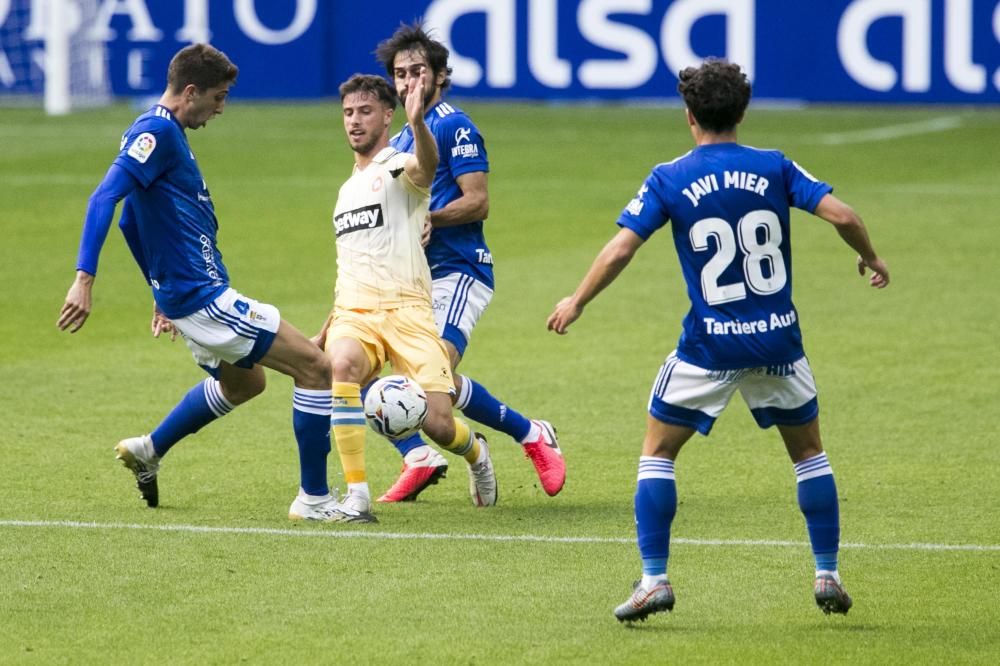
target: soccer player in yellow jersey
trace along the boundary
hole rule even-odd
[[[482,507],[496,503],[496,480],[486,443],[452,414],[454,383],[448,356],[436,329],[431,308],[431,275],[420,240],[429,209],[430,189],[438,162],[437,145],[424,120],[424,76],[404,98],[407,119],[415,134],[414,155],[389,148],[389,130],[396,105],[396,93],[385,79],[377,76],[354,75],[340,87],[345,130],[356,160],[353,173],[339,191],[333,219],[337,250],[337,276],[334,307],[317,339],[330,358],[334,367],[332,427],[348,487],[348,493],[330,514],[333,522],[374,522],[364,460],[365,426],[360,389],[376,376],[387,361],[397,373],[412,377],[426,391],[429,410],[422,429],[433,441],[468,461],[474,478],[475,503]]]

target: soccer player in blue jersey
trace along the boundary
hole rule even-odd
[[[301,486],[288,514],[291,519],[328,519],[335,504],[327,484],[327,456],[330,450],[331,366],[320,349],[280,316],[276,307],[253,300],[233,289],[216,242],[218,224],[212,199],[186,135],[221,114],[239,70],[223,53],[209,45],[197,44],[181,49],[169,63],[166,89],[158,103],[137,118],[122,137],[119,153],[89,201],[79,251],[76,277],[61,309],[57,328],[76,333],[89,317],[99,254],[119,201],[125,200],[119,226],[154,295],[152,335],[181,333],[196,360],[211,376],[191,389],[152,433],[122,440],[115,448],[118,457],[135,475],[140,493],[150,508],[159,505],[157,477],[161,460],[177,442],[262,392],[266,386],[263,365],[293,377],[295,383],[292,420],[300,456]]]
[[[401,25],[391,37],[379,44],[375,55],[384,66],[402,100],[426,72],[428,83],[425,94],[425,120],[436,140],[440,159],[432,186],[430,212],[432,230],[426,251],[433,282],[432,296],[436,324],[447,349],[454,371],[465,353],[471,333],[490,302],[494,289],[493,258],[482,232],[488,212],[488,160],[483,136],[465,112],[441,99],[450,84],[447,47],[428,36],[419,24]],[[522,445],[524,453],[534,465],[544,491],[551,497],[559,493],[565,482],[566,469],[554,428],[548,421],[529,419],[492,395],[483,385],[457,372],[453,375],[458,395],[455,404],[466,417],[507,434]],[[448,462],[417,435],[394,443],[405,461],[400,479],[377,501],[388,502],[413,500],[424,489],[444,476]],[[391,146],[402,152],[413,152],[414,136],[408,124],[391,141]],[[483,505],[475,478],[470,467],[470,491],[476,505]]]
[[[803,349],[797,313],[791,299],[790,206],[803,209],[832,224],[844,242],[856,251],[859,274],[871,269],[870,285],[881,289],[889,283],[889,269],[873,248],[859,215],[833,195],[831,186],[817,180],[778,151],[751,148],[737,143],[737,129],[751,97],[751,86],[738,65],[710,58],[699,67],[682,70],[678,87],[686,106],[686,118],[697,147],[671,162],[657,165],[617,220],[620,230],[599,254],[574,294],[560,301],[548,320],[548,328],[563,335],[589,302],[621,273],[642,244],[669,221],[691,304],[677,348],[667,357],[652,388],[635,497],[635,515],[643,575],[630,598],[613,611],[619,621],[644,620],[649,614],[672,610],[675,596],[667,577],[670,529],[676,511],[675,460],[681,448],[695,432],[708,435],[716,418],[738,389],[760,428],[777,426],[795,469],[799,507],[804,515],[816,565],[814,592],[817,604],[826,613],[846,613],[853,604],[838,575],[839,509],[833,474],[820,439],[816,385]]]

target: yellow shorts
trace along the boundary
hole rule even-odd
[[[335,307],[333,320],[328,330],[325,343],[327,349],[335,339],[346,338],[356,339],[361,343],[373,368],[373,376],[377,376],[387,361],[392,367],[394,372],[412,378],[426,391],[441,392],[453,395],[455,390],[448,354],[438,334],[430,307],[419,305],[387,310],[352,310]]]

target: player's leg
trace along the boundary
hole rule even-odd
[[[676,512],[677,498],[675,479],[675,460],[682,447],[696,431],[706,435],[735,390],[735,385],[715,378],[707,370],[682,362],[672,353],[661,367],[652,390],[648,407],[647,428],[639,464],[634,502],[637,538],[642,564],[642,577],[636,584],[631,597],[615,609],[614,614],[619,621],[643,620],[650,614],[673,609],[674,594],[667,576],[671,525]]]
[[[853,603],[841,584],[838,571],[838,557],[840,528],[838,499],[834,476],[821,443],[816,386],[807,358],[803,357],[794,363],[770,367],[746,379],[741,387],[741,392],[759,426],[763,428],[777,426],[795,470],[798,502],[804,516],[816,564],[815,594],[817,602],[825,612],[846,613]]]
[[[150,507],[156,507],[159,501],[157,476],[161,459],[181,439],[196,432],[212,421],[227,414],[236,406],[251,399],[264,390],[265,380],[263,372],[252,365],[268,350],[280,320],[276,308],[247,299],[230,288],[202,310],[172,322],[184,339],[196,362],[212,376],[193,386],[151,434],[122,440],[115,448],[118,457],[135,475],[140,494]],[[260,313],[259,317],[247,316],[252,312]]]
[[[447,477],[448,460],[435,449],[426,443],[419,431],[407,437],[396,439],[386,437],[403,457],[403,466],[400,474],[390,488],[375,501],[382,503],[387,503],[415,501],[420,494],[431,485],[437,484],[440,479]],[[361,390],[361,399],[363,405],[368,390],[373,382],[371,382]]]
[[[566,477],[566,466],[559,444],[555,428],[550,422],[543,420],[529,420],[507,404],[494,397],[484,386],[467,376],[455,374],[457,396],[455,405],[467,418],[510,435],[521,446],[526,457],[532,462],[544,491],[550,496],[558,494],[564,486]],[[461,352],[447,335],[455,335],[454,330],[446,330],[443,340],[451,358],[453,370],[461,360]]]
[[[394,310],[383,329],[389,361],[395,371],[412,378],[423,387],[428,397],[428,414],[422,430],[436,443],[446,450],[462,457],[468,464],[470,483],[470,494],[476,506],[491,506],[497,502],[497,487],[495,474],[485,437],[473,432],[464,420],[454,417],[452,410],[454,387],[450,364],[444,345],[438,336],[430,309],[423,305]]]
[[[839,505],[834,475],[821,443],[818,417],[803,425],[777,425],[795,469],[798,503],[805,520],[815,560],[816,574],[814,592],[818,606],[826,613],[846,613],[854,603],[841,582],[838,567],[838,558],[840,530]]]
[[[336,318],[328,333],[325,349],[333,368],[332,390],[334,406],[331,420],[332,428],[347,487],[347,493],[337,506],[332,518],[335,522],[374,523],[378,520],[371,512],[371,495],[368,483],[365,456],[365,420],[360,388],[382,367],[377,346],[366,341],[375,335],[371,328],[377,324],[366,320],[363,315],[344,313]]]
[[[636,583],[631,597],[616,608],[614,614],[619,621],[644,620],[649,614],[673,610],[674,594],[667,576],[671,525],[676,513],[677,501],[674,467],[674,462],[681,447],[696,432],[693,428],[663,422],[651,415],[647,417],[647,430],[639,463],[634,508],[638,546],[642,562],[642,577]]]
[[[549,422],[529,419],[507,403],[497,398],[484,386],[468,376],[455,374],[456,400],[455,405],[468,419],[505,433],[521,445],[526,456],[534,465],[544,491],[551,496],[558,494],[565,483],[566,469],[555,429]],[[481,282],[468,275],[455,273],[433,281],[435,325],[445,345],[453,371],[457,368],[465,352],[473,330],[485,312],[492,298],[493,290]]]
[[[292,424],[299,452],[300,472],[300,488],[289,509],[289,518],[293,520],[327,520],[335,501],[330,492],[327,476],[327,460],[330,450],[329,422],[332,406],[330,390],[331,371],[329,362],[320,349],[288,322],[280,320],[280,326],[269,350],[259,363],[293,378]]]
[[[470,484],[470,495],[474,504],[480,507],[495,505],[498,499],[498,489],[494,468],[486,440],[481,434],[473,432],[467,423],[462,419],[454,417],[452,413],[452,398],[450,394],[442,391],[427,390],[428,414],[425,420],[423,430],[434,442],[449,452],[462,457],[468,464]]]

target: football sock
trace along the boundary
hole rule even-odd
[[[427,445],[421,436],[419,432],[418,432],[405,438],[397,440],[388,439],[402,456],[405,457],[409,452],[421,446],[425,446]]]
[[[329,494],[327,475],[327,458],[331,449],[329,431],[329,424],[332,401],[330,391],[295,387],[293,397],[293,427],[299,451],[301,489],[304,494],[314,496],[325,496]]]
[[[455,436],[452,442],[447,445],[442,445],[443,448],[452,453],[461,456],[470,464],[475,464],[479,459],[483,452],[478,440],[473,434],[467,423],[460,419],[455,418]]]
[[[515,441],[520,442],[528,435],[532,425],[530,421],[522,415],[497,399],[483,386],[466,376],[461,375],[462,388],[456,401],[455,407],[471,420],[507,434],[512,437]]]
[[[808,532],[818,571],[836,572],[840,532],[838,499],[833,473],[824,452],[794,465],[797,481],[797,495],[800,508],[805,518]]]
[[[345,480],[348,484],[359,484],[367,482],[365,462],[365,419],[361,401],[359,384],[346,382],[333,382],[333,404],[332,419],[334,435],[344,474]]]
[[[361,495],[370,500],[370,491],[368,483],[364,482],[348,483],[348,493],[352,493],[357,495]]]
[[[638,542],[643,568],[643,586],[647,583],[647,576],[651,577],[648,581],[654,581],[666,576],[671,525],[676,512],[677,499],[674,470],[674,461],[654,456],[640,456],[637,485],[635,497],[635,516]]]
[[[220,383],[216,379],[208,378],[191,389],[151,434],[154,450],[157,456],[163,457],[170,448],[184,437],[197,431],[212,421],[230,412],[234,407],[222,394]]]

